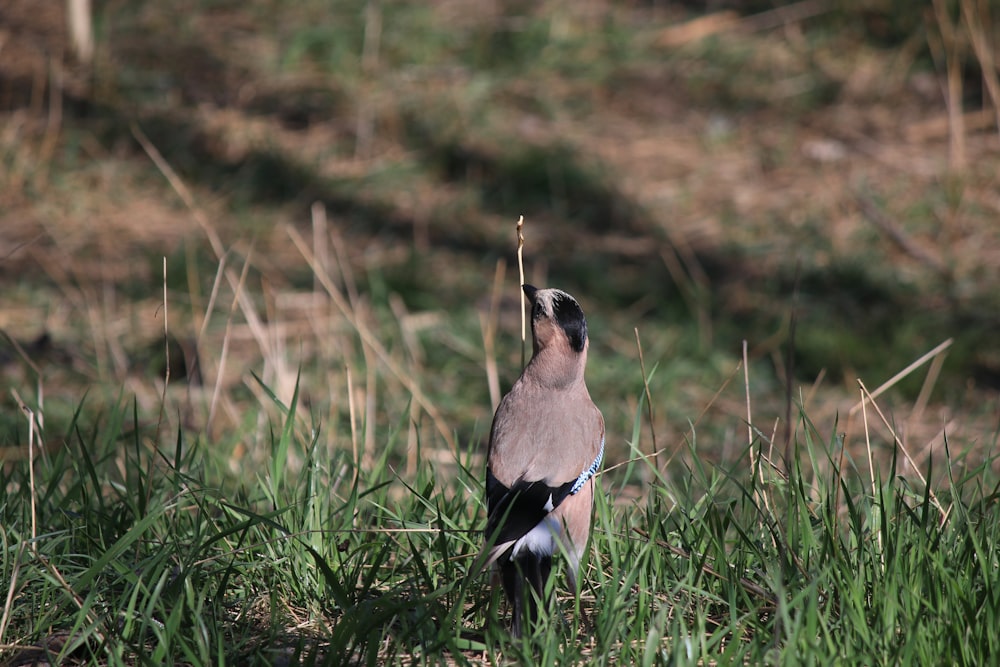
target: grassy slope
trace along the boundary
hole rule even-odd
[[[5,380],[43,421],[48,455],[28,478],[26,421],[12,392],[2,395],[4,571],[13,574],[0,639],[11,655],[30,645],[98,662],[291,661],[298,650],[318,661],[526,659],[533,654],[632,662],[858,660],[977,662],[994,651],[997,602],[995,411],[996,323],[995,136],[970,129],[967,169],[948,170],[943,105],[927,88],[918,34],[889,51],[871,46],[846,13],[765,30],[758,24],[685,45],[666,44],[677,15],[657,9],[559,6],[503,12],[486,3],[386,4],[381,14],[364,13],[365,3],[301,3],[297,11],[263,2],[105,7],[93,79],[66,62],[61,95],[45,95],[46,53],[61,53],[62,16],[14,1],[4,17],[17,29],[3,47],[2,325],[22,346],[0,346]],[[486,296],[499,258],[509,258],[515,213],[527,214],[529,278],[581,295],[594,335],[589,383],[608,420],[611,465],[652,450],[641,378],[648,375],[663,477],[639,462],[606,473],[588,585],[579,597],[585,626],[561,625],[521,646],[488,627],[485,577],[468,577],[480,529],[479,450],[489,415],[488,375],[509,384],[518,363],[515,303]],[[946,364],[879,400],[889,417],[853,412],[859,374],[871,388],[948,335],[956,338]],[[783,448],[782,423],[791,415],[799,468],[750,474],[758,449]],[[746,451],[746,401],[736,348],[748,338],[755,456]],[[792,303],[796,306],[796,381],[784,387]],[[166,393],[163,328],[176,340]],[[182,352],[200,363],[200,383],[177,361]],[[642,338],[645,372],[637,359],[634,327]],[[894,219],[910,246],[891,240]],[[817,428],[793,417],[798,402]],[[560,593],[564,614],[577,603]]]

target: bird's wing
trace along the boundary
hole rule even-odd
[[[541,480],[531,481],[519,479],[510,488],[496,479],[491,470],[487,470],[486,484],[488,507],[488,517],[486,533],[487,539],[497,546],[516,541],[536,527],[542,520],[568,497],[576,480],[572,479],[555,488]]]

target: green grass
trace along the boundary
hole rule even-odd
[[[695,15],[686,3],[304,2],[185,0],[183,8],[113,2],[98,10],[98,58],[87,73],[66,62],[61,117],[40,83],[51,66],[38,38],[63,31],[61,17],[32,11],[5,43],[0,75],[11,84],[0,119],[0,228],[3,232],[0,387],[0,664],[35,659],[64,664],[979,664],[997,654],[1000,565],[996,442],[997,320],[996,151],[970,131],[968,170],[949,171],[947,138],[932,129],[946,105],[917,84],[945,73],[926,51],[925,19],[849,1],[831,4],[831,14],[664,47],[661,35]],[[588,383],[607,420],[608,454],[583,587],[577,596],[556,578],[554,616],[521,642],[503,629],[508,612],[475,565],[485,521],[482,492],[484,438],[489,422],[488,359],[496,362],[501,387],[511,384],[519,357],[513,302],[487,299],[498,260],[508,261],[503,286],[513,283],[513,220],[525,213],[528,280],[569,289],[584,302],[593,335]],[[870,412],[871,442],[850,408],[861,376],[871,388],[948,337],[954,345],[878,399],[903,441],[897,444]],[[174,376],[164,393],[164,319],[172,339],[200,361],[201,381]],[[859,203],[866,199],[947,270],[898,248]],[[757,469],[781,432],[786,413],[797,422],[790,462]],[[190,207],[137,141],[138,126],[192,193]],[[747,339],[755,435],[748,445],[738,346]],[[10,388],[36,413],[45,448],[28,467],[29,424]],[[848,155],[829,163],[805,157],[812,139],[834,140]],[[650,429],[670,462],[658,471],[637,457],[651,450]],[[484,345],[483,322],[497,320],[495,347]],[[751,14],[785,3],[760,0],[741,7]],[[291,230],[320,256],[312,265]],[[26,79],[23,64],[33,54],[41,63]],[[165,255],[167,305],[159,290]],[[639,327],[646,369],[636,358]]]
[[[923,471],[930,485],[894,472],[897,460],[868,480],[866,464],[843,456],[838,438],[824,439],[804,416],[792,468],[783,476],[771,469],[751,470],[764,437],[735,459],[714,466],[703,461],[695,437],[662,476],[638,459],[601,476],[592,546],[579,596],[565,590],[560,576],[552,615],[521,641],[506,635],[503,607],[475,566],[484,519],[480,442],[463,442],[458,452],[424,451],[413,477],[400,474],[403,423],[388,432],[367,455],[322,445],[323,424],[300,416],[297,391],[267,427],[265,464],[231,470],[227,452],[203,437],[168,432],[126,398],[100,416],[89,415],[85,400],[65,433],[45,435],[62,444],[37,459],[33,474],[25,462],[4,464],[0,486],[3,570],[10,576],[2,639],[5,660],[35,652],[58,664],[475,664],[481,661],[532,664],[985,664],[1000,648],[1000,497],[990,455],[977,464],[948,452]]]

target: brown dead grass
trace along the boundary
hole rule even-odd
[[[528,254],[549,240],[555,253],[590,249],[623,264],[663,266],[672,247],[687,277],[736,312],[781,308],[747,286],[801,260],[820,268],[846,256],[877,257],[904,282],[932,292],[942,283],[942,269],[960,297],[1000,283],[1000,200],[996,185],[1000,156],[998,130],[972,109],[965,124],[968,169],[957,174],[949,163],[949,118],[937,80],[912,68],[913,51],[888,52],[860,44],[843,51],[837,43],[815,50],[797,20],[767,32],[728,19],[709,27],[728,50],[753,54],[733,89],[773,103],[715,110],[684,72],[700,67],[705,42],[690,35],[677,46],[677,29],[661,13],[588,2],[585,12],[563,7],[566,31],[595,29],[601,18],[617,11],[635,21],[637,39],[658,39],[643,23],[662,21],[671,46],[657,46],[662,61],[628,65],[605,85],[583,80],[515,81],[500,86],[496,97],[517,101],[544,95],[552,113],[516,103],[486,118],[465,117],[454,137],[489,152],[499,143],[568,144],[611,179],[618,193],[641,211],[644,228],[576,229],[570,221],[551,219],[528,231]],[[355,286],[361,274],[405,265],[413,247],[434,256],[427,264],[442,281],[467,282],[468,269],[483,264],[475,252],[443,247],[455,230],[473,227],[486,247],[507,243],[510,221],[478,203],[462,185],[418,169],[403,188],[373,185],[354,200],[388,207],[389,221],[383,229],[363,229],[335,210],[317,238],[331,238],[324,265],[354,314],[334,311],[317,281],[312,291],[293,284],[307,265],[284,225],[315,232],[299,205],[259,203],[240,213],[226,205],[231,194],[191,181],[194,211],[134,144],[106,143],[78,109],[89,100],[109,103],[90,77],[65,55],[65,27],[57,3],[10,0],[0,12],[0,151],[7,167],[0,179],[0,274],[6,292],[0,327],[24,342],[46,331],[77,359],[87,382],[128,380],[146,409],[155,411],[160,388],[137,360],[162,336],[161,258],[206,251],[211,234],[223,239],[224,267],[234,278],[187,275],[187,287],[176,287],[167,329],[198,348],[204,385],[177,392],[188,406],[215,404],[213,433],[225,433],[242,423],[241,393],[268,404],[248,371],[255,368],[284,401],[291,397],[299,358],[314,359],[329,370],[305,390],[309,401],[330,406],[327,421],[357,427],[377,402],[407,404],[407,380],[423,372],[418,347],[403,345],[386,353],[400,371],[394,377],[382,359],[378,379],[362,369],[377,356],[371,345],[357,340],[352,316],[390,337],[411,324],[481,368],[481,354],[448,334],[443,312],[399,312],[398,322],[386,325]],[[260,152],[272,152],[330,180],[360,178],[402,165],[420,165],[421,155],[401,138],[412,109],[457,109],[458,118],[480,109],[462,97],[469,70],[379,72],[366,88],[340,88],[320,73],[267,71],[279,58],[279,46],[259,34],[251,12],[233,11],[196,15],[184,28],[206,36],[199,49],[172,53],[195,68],[166,99],[199,150],[219,164],[238,166]],[[916,449],[918,461],[940,450],[944,439],[988,445],[996,422],[995,393],[970,383],[965,395],[911,412],[901,403],[901,440]],[[677,411],[738,426],[745,401],[735,385],[713,401],[717,387],[706,383],[688,388]],[[856,380],[848,371],[842,381],[804,388],[807,411],[816,423],[831,424],[859,400]],[[464,405],[433,420],[418,406],[410,409],[425,436],[488,421],[488,405],[469,412]],[[344,104],[341,114],[300,116],[280,102],[312,90],[328,91]],[[493,20],[494,3],[460,2],[434,5],[441,18],[459,15],[476,30]],[[117,57],[142,57],[148,36],[118,36],[98,57],[98,67],[115,67]],[[722,256],[736,246],[752,256],[720,280],[699,264],[699,256]],[[794,102],[816,85],[817,69],[838,92],[833,101],[797,109]],[[681,445],[687,425],[656,413],[658,439]],[[364,113],[378,130],[362,153],[346,149]],[[758,416],[765,435],[785,413],[779,390]],[[631,338],[608,331],[606,348],[624,358],[636,358]],[[167,14],[150,7],[134,20],[154,32],[168,28]],[[760,342],[754,353],[781,368],[780,340]],[[913,215],[932,190],[954,193],[917,221]],[[736,426],[711,449],[732,453],[744,440]],[[613,440],[624,441],[633,405],[619,397],[620,429]],[[865,203],[872,192],[891,227],[880,223]],[[548,269],[538,256],[533,279],[544,279]],[[137,110],[140,126],[161,109]],[[490,263],[479,280],[485,291],[494,267]],[[212,311],[211,292],[191,285],[219,285]],[[251,269],[242,288],[235,281],[247,263]],[[237,300],[238,289],[253,293],[248,301]],[[461,391],[444,377],[440,389]],[[620,304],[590,306],[611,313]]]

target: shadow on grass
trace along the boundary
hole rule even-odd
[[[611,312],[625,306],[647,320],[677,323],[696,320],[700,309],[712,319],[714,345],[736,350],[739,340],[789,342],[782,332],[794,304],[797,314],[795,362],[798,378],[811,382],[822,369],[834,380],[853,374],[886,378],[947,337],[955,338],[942,379],[958,387],[968,376],[989,387],[1000,387],[1000,353],[992,335],[1000,325],[996,297],[952,298],[949,285],[940,285],[935,294],[921,294],[892,280],[878,265],[847,261],[801,269],[796,302],[794,267],[774,275],[763,274],[739,248],[693,248],[692,260],[706,273],[707,285],[692,295],[690,285],[678,285],[661,258],[670,245],[668,235],[632,200],[616,188],[613,180],[564,143],[516,146],[491,151],[454,138],[416,118],[406,118],[405,141],[440,182],[472,191],[476,202],[468,211],[434,210],[426,221],[385,195],[372,194],[361,180],[325,178],[311,165],[278,149],[252,150],[236,163],[219,153],[203,129],[181,112],[146,112],[140,125],[170,164],[187,179],[228,196],[232,206],[300,206],[306,220],[308,207],[317,200],[346,225],[342,231],[362,246],[374,238],[410,248],[410,260],[386,271],[384,288],[401,294],[412,305],[432,307],[427,295],[434,294],[434,301],[474,297],[481,289],[429,271],[434,259],[413,246],[414,230],[424,224],[435,256],[447,255],[484,266],[502,256],[507,230],[493,230],[468,215],[510,217],[522,212],[532,224],[536,247],[544,247],[549,275]],[[103,142],[135,145],[128,128],[132,118],[120,109],[70,98],[67,109],[96,126]],[[309,95],[310,104],[298,111],[259,99],[258,112],[272,110],[282,123],[307,124],[314,118],[337,113],[338,96]],[[902,384],[905,395],[917,395],[920,377]],[[612,238],[633,240],[626,251],[609,243]]]

